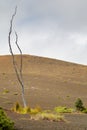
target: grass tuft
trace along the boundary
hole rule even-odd
[[[60,121],[64,121],[64,116],[52,113],[48,113],[42,112],[43,113],[39,113],[34,116],[31,116],[31,119],[36,120],[42,120],[55,121],[55,122]]]
[[[10,92],[9,90],[5,89],[3,92],[3,94],[6,94]]]
[[[54,110],[55,112],[60,113],[70,113],[74,112],[74,109],[73,108],[69,108],[60,106],[59,107],[55,107]]]
[[[30,112],[30,107],[24,107],[26,108],[23,107],[17,102],[12,109],[14,112],[21,114],[26,114]]]
[[[36,107],[32,109],[31,107],[30,111],[31,112],[29,113],[34,115],[42,112],[42,110],[40,106],[36,106]]]

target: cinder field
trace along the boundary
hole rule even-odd
[[[39,106],[43,109],[50,110],[57,106],[63,106],[70,107],[74,108],[74,104],[77,98],[81,98],[85,106],[87,106],[87,66],[66,62],[58,60],[40,57],[29,55],[23,55],[23,76],[25,87],[25,96],[27,103],[28,106],[32,107]],[[86,130],[87,128],[87,115],[85,114],[65,114],[65,118],[68,122],[60,122],[40,121],[29,120],[29,115],[19,115],[9,110],[13,107],[13,106],[15,102],[19,102],[22,106],[23,105],[21,97],[21,88],[20,84],[19,84],[14,70],[12,62],[12,57],[10,56],[0,56],[0,106],[4,108],[9,116],[15,121],[15,128],[18,130]],[[15,58],[19,66],[20,59],[20,55],[16,55]]]

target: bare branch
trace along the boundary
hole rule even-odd
[[[10,52],[13,56],[12,46],[11,48],[11,41],[10,43],[11,39],[10,40],[12,31],[13,22],[14,18],[17,12],[17,6],[16,6],[14,14],[13,14],[11,19],[10,22],[10,29],[9,33],[8,40],[10,51]]]
[[[13,63],[14,69],[16,73],[17,78],[22,88],[22,98],[24,106],[25,108],[26,106],[26,102],[24,96],[24,85],[23,80],[22,76],[23,78],[22,73],[22,63],[23,65],[22,56],[22,52],[18,44],[18,36],[16,32],[15,33],[16,39],[15,43],[20,53],[21,58],[20,59],[20,68],[19,70],[15,60],[14,54],[12,48],[11,41],[11,37],[13,25],[13,21],[15,16],[16,16],[17,11],[17,7],[16,5],[15,11],[12,16],[11,20],[10,21],[10,27],[8,39],[9,46],[10,52],[12,56]]]
[[[16,39],[15,43],[19,51],[21,56],[20,63],[20,74],[22,78],[22,67],[23,62],[22,58],[23,60],[22,55],[22,51],[19,46],[18,43],[18,36],[16,32],[15,31]]]

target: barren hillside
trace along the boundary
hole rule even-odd
[[[39,105],[45,108],[50,108],[60,105],[65,106],[73,106],[74,103],[76,99],[76,98],[80,97],[84,102],[86,106],[87,104],[87,66],[80,65],[66,62],[58,60],[45,58],[35,56],[27,55],[23,55],[23,75],[25,86],[25,96],[27,100],[27,103],[31,106]],[[7,104],[9,104],[8,107],[10,107],[14,104],[13,103],[20,100],[21,103],[21,91],[20,86],[18,82],[13,68],[12,61],[12,57],[10,56],[0,56],[0,89],[1,105],[5,108]],[[20,56],[15,55],[15,57],[18,64],[20,61]],[[9,92],[5,94],[3,94],[3,93],[5,89],[9,90]]]

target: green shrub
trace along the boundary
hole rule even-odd
[[[76,110],[81,111],[85,110],[85,106],[84,108],[83,103],[81,99],[79,98],[78,98],[75,103]]]
[[[6,115],[3,109],[1,107],[0,109],[0,130],[13,130],[14,129],[14,125],[13,121],[10,120]]]

